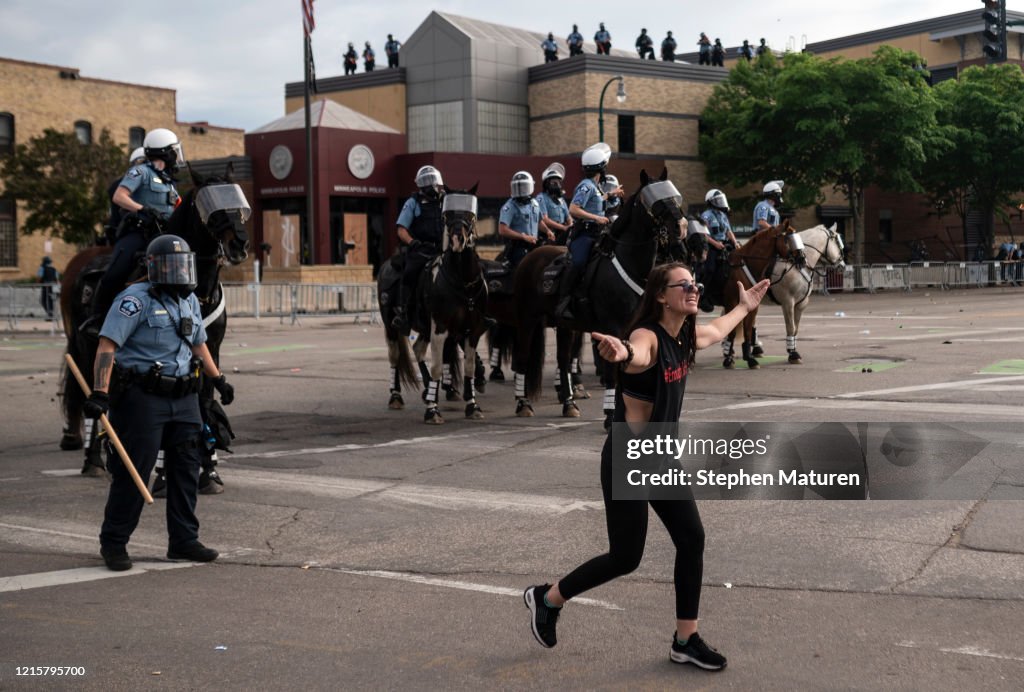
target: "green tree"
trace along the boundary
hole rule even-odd
[[[805,204],[822,197],[821,188],[831,186],[846,197],[853,220],[855,263],[864,262],[864,192],[871,184],[898,191],[921,191],[916,179],[925,161],[925,149],[942,141],[936,130],[936,101],[919,66],[922,61],[916,54],[883,45],[871,57],[857,60],[824,59],[808,54],[787,53],[780,67],[764,57],[752,66],[738,65],[711,98],[702,116],[706,131],[701,138],[701,151],[710,179],[725,178],[737,186],[781,177],[786,181],[789,200]]]
[[[124,172],[127,152],[113,141],[106,128],[92,144],[83,145],[73,132],[61,132],[48,128],[42,135],[18,146],[10,156],[0,161],[0,173],[6,194],[24,203],[27,213],[23,229],[24,233],[46,232],[71,244],[83,245],[92,243],[101,223],[108,217],[110,202],[107,189],[113,179]]]
[[[928,163],[920,180],[936,207],[951,209],[960,219],[965,235],[968,211],[979,211],[985,220],[981,242],[984,248],[991,250],[994,241],[993,216],[1009,222],[1007,208],[1015,205],[1014,197],[1024,190],[1024,101],[1024,76],[1018,66],[1005,64],[967,68],[957,80],[943,81],[934,88],[939,107],[937,117],[946,145],[929,151]]]

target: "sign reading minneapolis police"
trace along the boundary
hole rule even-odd
[[[975,424],[970,433],[942,423],[823,423],[801,424],[761,423],[710,423],[648,424],[635,431],[626,423],[614,423],[611,433],[613,496],[614,500],[769,499],[833,499],[837,500],[955,498],[959,471],[990,444]]]

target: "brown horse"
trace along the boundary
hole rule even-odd
[[[195,202],[197,194],[203,187],[217,185],[230,185],[230,172],[226,177],[209,176],[205,178],[191,171],[193,186],[171,216],[162,226],[162,231],[182,237],[195,253],[198,283],[195,292],[200,301],[208,338],[208,346],[215,360],[219,362],[219,348],[226,330],[227,317],[224,307],[224,297],[218,278],[223,263],[238,264],[247,257],[248,237],[243,225],[248,210],[222,209],[211,212],[204,224]],[[73,257],[64,273],[60,300],[68,351],[91,386],[97,340],[79,332],[79,327],[91,313],[96,285],[109,263],[112,247],[88,247]],[[66,371],[62,374],[62,402],[65,424],[60,445],[65,451],[83,448],[83,417],[81,409],[85,396],[74,377],[70,377]],[[102,474],[103,466],[95,434],[90,436],[83,472],[89,475]],[[200,396],[212,399],[212,385],[208,385]],[[132,279],[143,274],[141,268]]]
[[[796,348],[796,339],[802,313],[808,303],[814,273],[821,271],[815,268],[821,263],[831,266],[843,266],[844,243],[834,227],[828,228],[821,225],[795,234],[787,219],[783,224],[761,231],[730,255],[730,272],[724,288],[724,308],[726,313],[738,304],[738,282],[746,288],[764,278],[770,279],[769,297],[782,307],[786,324],[788,363],[801,364],[802,359]],[[760,367],[756,357],[761,354],[754,351],[756,318],[758,309],[749,313],[723,343],[724,367],[734,368],[734,338],[743,329],[742,356],[752,370]],[[788,238],[791,234],[798,237],[804,260],[795,262]]]

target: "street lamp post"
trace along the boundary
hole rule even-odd
[[[602,89],[599,102],[599,141],[604,142],[604,130],[603,103],[607,89],[613,83],[617,81],[618,85],[616,96],[617,101],[621,104],[626,100],[626,94],[624,86],[623,75],[617,75],[609,80]]]

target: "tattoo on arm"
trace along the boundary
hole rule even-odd
[[[94,389],[105,391],[109,391],[110,378],[114,361],[114,353],[110,352],[100,352],[97,357],[94,369]]]

